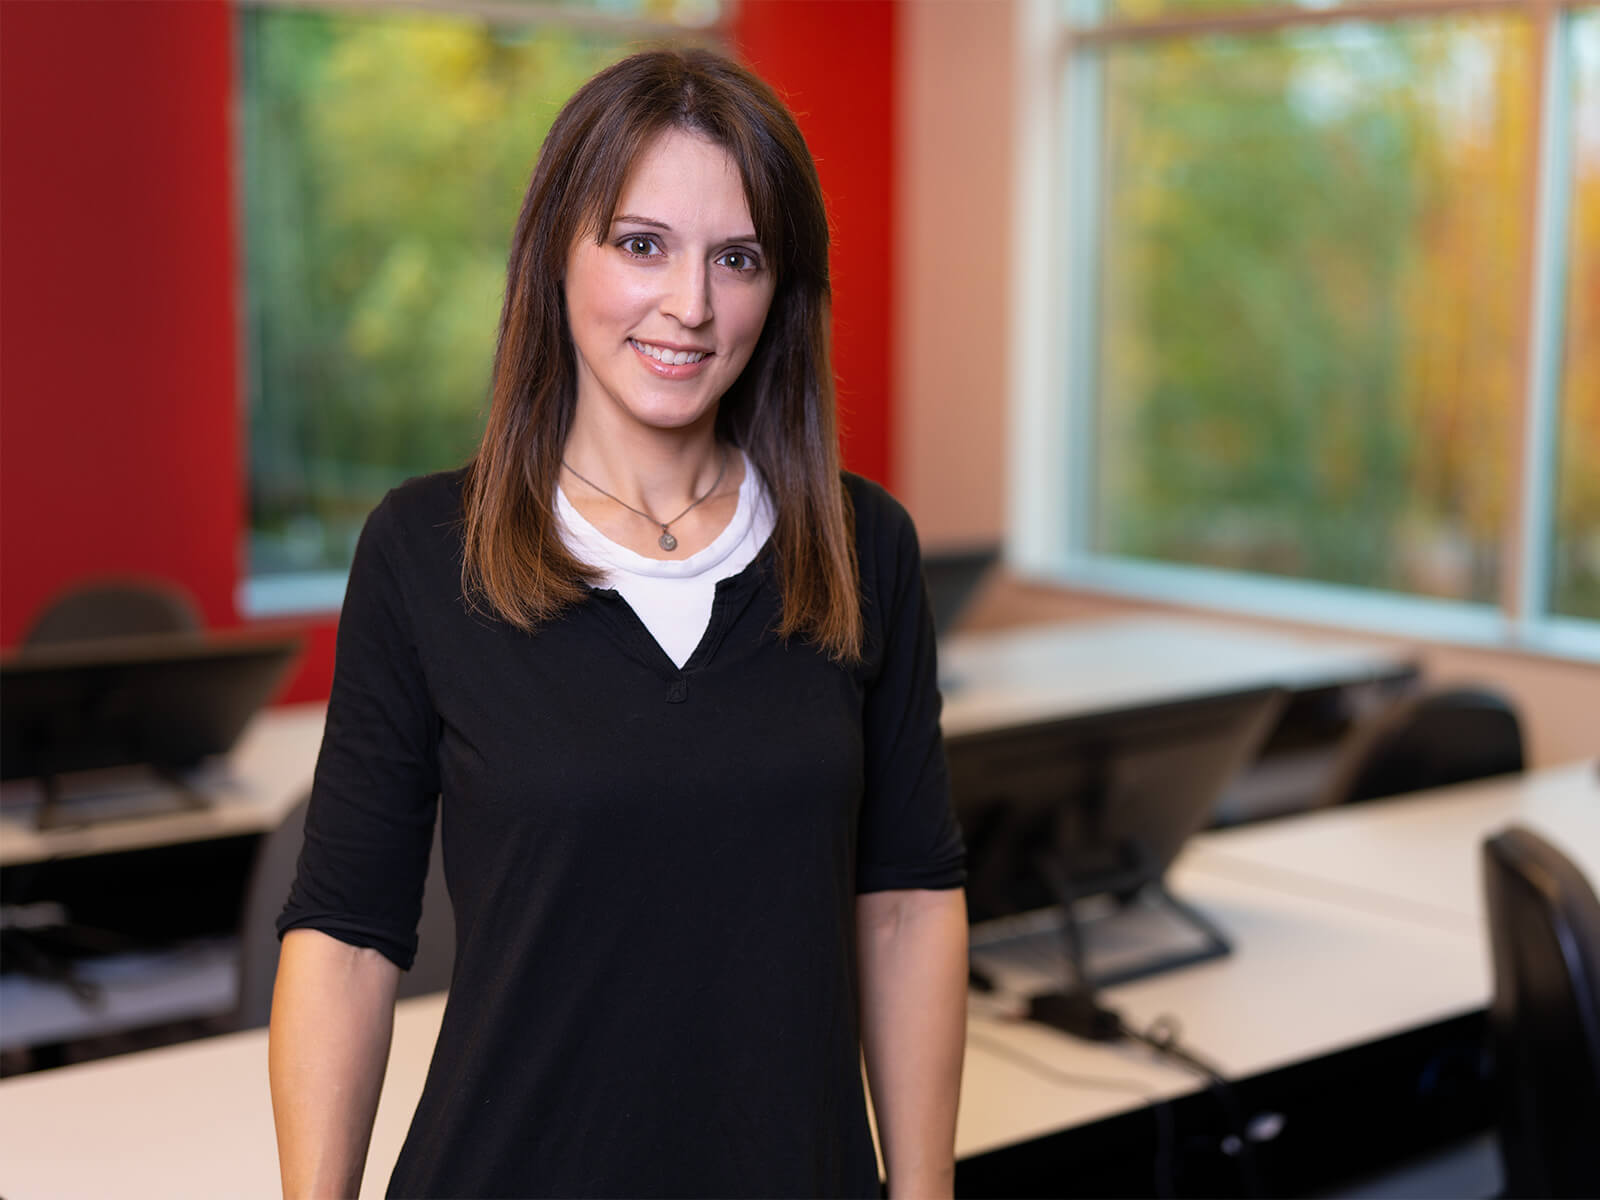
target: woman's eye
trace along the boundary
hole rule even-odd
[[[625,251],[637,257],[648,257],[655,253],[657,248],[653,238],[642,236],[630,236],[623,240],[622,245]]]
[[[723,254],[719,260],[721,264],[732,270],[741,272],[755,269],[758,265],[753,255],[741,250],[731,250]]]

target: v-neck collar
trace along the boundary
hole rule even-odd
[[[756,596],[770,576],[771,543],[769,539],[745,568],[716,582],[710,617],[699,641],[680,669],[625,598],[615,588],[590,585],[589,595],[600,602],[609,624],[624,650],[649,664],[670,684],[680,684],[689,676],[709,665],[732,626]]]

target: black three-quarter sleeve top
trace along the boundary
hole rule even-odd
[[[357,550],[339,628],[336,671],[298,872],[279,930],[310,927],[410,966],[437,800],[457,942],[453,983],[423,1094],[389,1187],[398,1196],[878,1196],[879,1188],[859,1069],[854,907],[859,891],[960,886],[962,841],[951,814],[938,718],[933,635],[913,528],[903,509],[878,486],[851,475],[867,634],[864,664],[842,667],[802,639],[776,637],[780,602],[767,552],[718,587],[708,630],[683,669],[675,667],[620,596],[601,589],[530,635],[467,608],[461,595],[461,473],[417,479],[391,492],[370,517]]]

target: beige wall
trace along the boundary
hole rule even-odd
[[[912,0],[899,10],[899,214],[897,225],[895,451],[896,488],[929,546],[997,539],[1004,530],[1011,174],[1012,84],[1009,68],[1013,34],[1011,0]]]
[[[900,10],[899,127],[900,213],[897,248],[896,490],[917,520],[925,545],[941,546],[1002,536],[1005,526],[1013,187],[1015,20],[1021,0],[911,0]],[[1430,680],[1440,683],[1474,682],[1499,687],[1512,697],[1523,714],[1532,759],[1541,765],[1600,754],[1600,666],[1517,653],[1410,642]],[[987,627],[1151,609],[1160,606],[1004,578],[996,580],[976,607],[970,623]],[[1207,613],[1246,625],[1282,627],[1349,640],[1350,632]]]

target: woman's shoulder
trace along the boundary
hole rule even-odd
[[[858,552],[897,550],[909,544],[914,550],[916,543],[916,533],[911,517],[903,505],[881,484],[848,471],[841,471],[841,477],[852,504]]]
[[[921,554],[918,538],[911,517],[903,505],[883,485],[848,472],[842,472],[843,482],[851,499],[860,587],[866,600],[869,625],[882,618],[874,615],[894,611],[904,598],[916,591],[921,579]]]
[[[411,478],[391,489],[368,515],[361,536],[362,548],[357,550],[355,570],[363,563],[388,563],[388,569],[397,576],[414,580],[423,575],[453,581],[459,576],[463,521],[462,496],[466,472],[464,468]]]
[[[422,535],[431,530],[455,530],[462,520],[462,500],[466,471],[465,467],[410,478],[391,489],[380,501],[368,517],[369,530],[376,533],[397,534],[402,537]]]

